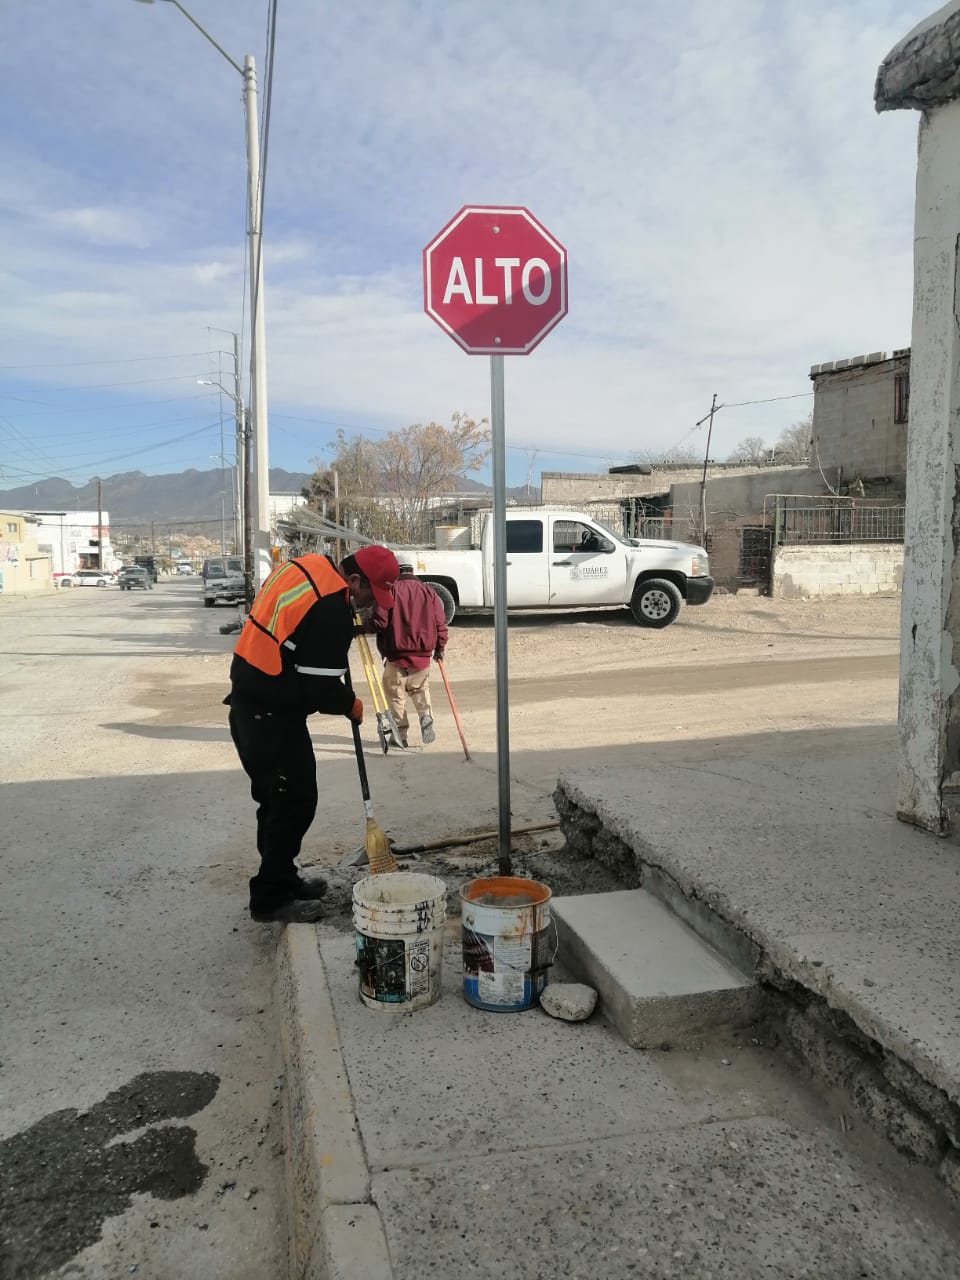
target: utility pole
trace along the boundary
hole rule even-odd
[[[248,231],[251,310],[251,347],[250,376],[252,425],[248,422],[245,430],[253,437],[256,481],[250,488],[246,504],[253,514],[255,564],[253,569],[260,584],[272,570],[269,512],[269,478],[267,394],[262,243],[262,198],[258,112],[258,94],[255,61],[253,55],[245,55],[242,66],[224,49],[179,0],[168,0],[204,37],[243,79],[243,97],[246,132],[248,207]]]
[[[706,535],[706,494],[707,476],[712,430],[714,415],[718,408],[717,403],[717,395],[714,393],[709,414],[696,425],[701,425],[703,421],[709,420],[700,493],[700,534],[701,542],[705,545]]]
[[[207,326],[208,330],[227,334],[233,338],[233,370],[235,418],[235,465],[233,471],[233,493],[232,491],[234,553],[241,554],[245,541],[244,535],[245,525],[245,505],[243,476],[244,442],[244,416],[241,380],[240,335],[235,331],[222,330],[212,326]]]
[[[267,395],[262,243],[262,210],[255,59],[248,54],[244,59],[244,97],[247,132],[249,207],[249,242],[251,309],[251,349],[250,378],[255,446],[256,484],[250,496],[254,511],[255,541],[254,545],[256,582],[259,587],[272,570],[270,546]]]
[[[155,522],[151,520],[151,553],[155,560],[156,557],[156,547],[155,526]]]
[[[97,568],[102,571],[104,569],[103,558],[102,513],[102,482],[98,477],[98,535],[97,539],[98,551],[98,555]]]
[[[250,499],[251,481],[251,435],[248,418],[240,401],[240,412],[243,424],[242,459],[244,526],[244,569],[246,609],[248,613],[252,607],[256,592],[256,586],[254,556],[254,532]]]
[[[334,482],[334,522],[338,527],[340,523],[339,477],[337,466],[333,466],[332,470]],[[338,533],[335,538],[335,560],[339,566],[341,559],[341,541]]]

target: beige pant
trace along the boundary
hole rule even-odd
[[[406,695],[409,694],[415,708],[420,716],[433,716],[429,688],[430,666],[421,671],[412,671],[408,674],[395,664],[387,660],[384,667],[382,681],[388,706],[398,731],[402,739],[407,739],[408,721],[406,706]]]

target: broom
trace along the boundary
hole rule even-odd
[[[370,791],[360,733],[360,726],[355,721],[351,721],[356,756],[366,819],[365,848],[371,874],[376,875],[399,870],[399,866],[391,851],[387,834],[374,820]],[[347,686],[353,691],[348,669],[345,678]]]

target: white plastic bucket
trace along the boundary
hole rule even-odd
[[[356,933],[356,961],[361,999],[370,1008],[396,1012],[412,1011],[433,1004],[440,996],[443,928],[446,915],[446,885],[442,879],[424,874],[396,872],[369,877],[357,882],[353,890],[353,920]]]
[[[460,889],[463,951],[463,992],[465,1000],[476,1007],[493,1011],[512,1011],[528,1009],[537,1004],[547,981],[547,973],[553,959],[549,938],[551,889],[540,882],[518,877],[495,877],[470,881]]]

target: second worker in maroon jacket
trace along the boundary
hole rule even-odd
[[[402,747],[408,746],[407,695],[419,715],[422,742],[427,745],[435,740],[429,685],[430,663],[433,658],[442,659],[449,636],[442,603],[432,588],[413,577],[413,565],[401,553],[398,557],[401,572],[394,588],[394,604],[388,612],[378,607],[370,620],[377,635],[377,646],[385,661],[382,684]]]

